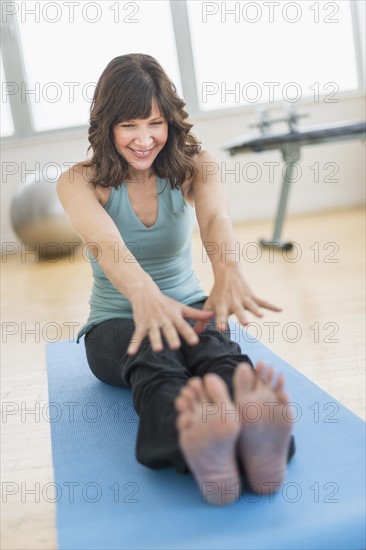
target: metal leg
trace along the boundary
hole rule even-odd
[[[281,149],[284,162],[287,166],[286,172],[283,177],[280,198],[276,215],[274,231],[272,239],[270,240],[261,239],[260,244],[265,247],[273,247],[287,250],[291,250],[293,245],[289,242],[281,241],[281,234],[286,211],[287,202],[289,193],[293,170],[294,168],[293,164],[299,160],[300,156],[300,148],[298,144],[286,143]]]

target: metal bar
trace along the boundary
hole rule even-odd
[[[273,238],[274,241],[280,241],[283,224],[285,216],[288,197],[290,189],[292,175],[294,167],[294,163],[298,161],[300,157],[300,147],[296,144],[286,144],[287,146],[281,148],[284,162],[287,166],[286,170],[283,176],[280,198],[277,210]]]
[[[358,85],[360,90],[365,89],[365,75],[364,62],[362,54],[362,43],[360,35],[359,18],[360,20],[359,11],[361,8],[357,7],[357,2],[350,1],[350,7],[352,20],[353,32],[355,54],[357,70],[358,80]]]
[[[194,116],[200,112],[198,100],[196,77],[195,72],[190,28],[187,7],[185,0],[171,0],[170,5],[174,30],[179,65],[184,96],[184,101],[186,102],[190,116]]]
[[[259,243],[263,246],[282,249],[291,250],[293,246],[290,242],[281,241],[281,234],[286,212],[287,203],[291,184],[292,175],[294,168],[294,164],[300,159],[300,148],[298,144],[292,144],[286,143],[281,149],[284,162],[287,166],[286,171],[283,177],[279,201],[276,214],[274,230],[272,239],[270,240],[261,239]]]
[[[286,173],[283,177],[281,191],[276,215],[275,224],[273,235],[273,241],[280,241],[283,224],[285,216],[287,203],[290,187],[291,181],[291,177],[293,170],[293,165],[290,164],[286,171]]]
[[[14,134],[8,137],[12,139],[31,136],[34,133],[29,102],[25,93],[24,101],[22,101],[21,86],[26,84],[26,76],[22,57],[19,33],[15,14],[13,15],[8,15],[8,20],[1,20],[1,28],[3,41],[2,48],[2,56],[5,74],[8,83],[11,83],[18,88],[16,92],[8,96],[10,104],[14,127]]]

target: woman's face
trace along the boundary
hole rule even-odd
[[[160,113],[157,103],[153,99],[151,116],[147,119],[126,120],[114,126],[113,131],[114,141],[117,149],[129,164],[138,170],[148,170],[152,165],[156,157],[164,147],[168,138],[168,124],[164,117]]]

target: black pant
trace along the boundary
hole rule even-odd
[[[174,466],[179,473],[190,471],[178,446],[178,433],[175,425],[177,414],[174,405],[174,399],[191,376],[203,376],[208,373],[216,373],[224,379],[233,399],[233,373],[239,362],[246,362],[253,366],[248,356],[241,353],[240,345],[231,340],[229,330],[225,333],[218,332],[213,318],[202,334],[197,345],[191,346],[181,337],[181,347],[177,350],[171,350],[163,336],[164,349],[160,352],[154,352],[147,336],[143,341],[136,356],[128,356],[126,352],[135,327],[133,319],[112,319],[103,322],[94,327],[86,334],[85,344],[88,363],[93,374],[102,382],[131,389],[134,407],[140,419],[136,445],[136,458],[143,465],[156,469]],[[190,305],[201,310],[205,300]],[[294,453],[294,443],[292,438],[289,453],[289,460]],[[192,320],[187,320],[192,325],[196,323]]]

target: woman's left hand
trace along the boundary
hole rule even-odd
[[[283,311],[282,309],[254,295],[243,275],[240,266],[236,263],[226,263],[215,269],[215,280],[214,285],[204,305],[203,310],[208,310],[213,311],[216,318],[217,329],[222,332],[226,331],[228,318],[231,314],[235,314],[242,325],[246,325],[249,323],[246,311],[249,311],[257,317],[263,317],[260,307],[277,312]],[[208,322],[198,321],[194,327],[195,333],[200,334],[207,325]]]

